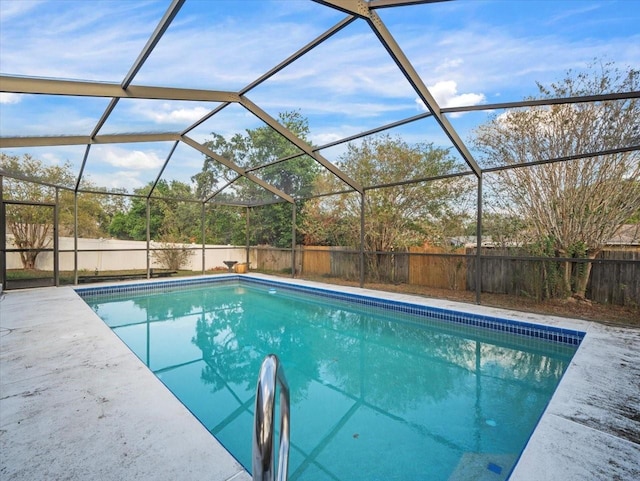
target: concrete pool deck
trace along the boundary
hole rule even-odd
[[[0,479],[7,480],[63,479],[74,480],[174,480],[247,481],[250,476],[82,300],[71,287],[49,288],[5,292],[0,304]],[[627,329],[578,320],[532,314],[447,301],[340,286],[339,290],[379,297],[580,330],[587,333],[513,473],[511,481],[592,480],[640,480],[640,329]],[[337,288],[313,282],[294,280],[295,284]],[[251,274],[248,276],[290,282],[285,279]]]

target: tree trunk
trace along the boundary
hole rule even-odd
[[[51,243],[52,239],[48,238],[48,234],[53,224],[45,224],[32,221],[33,215],[30,217],[26,215],[21,217],[17,216],[7,222],[9,228],[14,237],[14,242],[17,247],[23,249],[34,249],[32,250],[20,252],[20,256],[24,269],[33,271],[36,267],[36,260],[42,249],[46,249]]]
[[[563,264],[562,274],[563,276],[562,288],[563,290],[562,295],[566,297],[570,297],[572,292],[571,283],[571,279],[572,263],[566,260]],[[560,250],[559,255],[562,257],[566,257],[566,252]]]
[[[22,263],[25,270],[36,270],[36,264],[37,256],[39,255],[39,251],[30,251],[28,252],[21,252],[20,254]]]
[[[586,299],[586,291],[588,284],[592,267],[592,262],[587,262],[578,268],[575,278],[575,291],[572,295],[580,299]],[[595,259],[599,251],[594,253],[590,252],[588,253],[587,258],[591,260]]]

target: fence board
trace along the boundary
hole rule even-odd
[[[358,253],[350,252],[344,252],[348,248],[334,247],[331,253],[331,276],[336,277],[340,277],[349,280],[357,280],[360,276],[360,257]]]
[[[527,255],[526,251],[483,248],[481,252],[483,256],[481,276],[482,292],[491,293],[500,293],[542,299],[546,297],[545,288],[559,281],[559,270],[562,266],[556,261],[529,261],[501,259],[501,256]],[[622,260],[620,263],[593,263],[586,294],[589,299],[599,303],[621,305],[640,305],[640,263],[624,263],[625,260],[640,260],[640,248],[628,248],[624,250],[618,249],[604,249],[596,259]],[[475,290],[475,257],[468,259],[467,274],[467,290]],[[467,253],[475,256],[476,249],[470,248]]]
[[[394,256],[394,277],[393,281],[396,283],[409,283],[410,256],[408,253],[395,253]]]
[[[454,290],[465,289],[467,273],[467,266],[464,258],[454,257],[445,257],[422,255],[411,255],[409,260],[408,281],[411,284],[437,288],[453,289]],[[464,249],[458,249],[451,251],[436,247],[411,247],[408,251],[412,254],[440,254],[444,253],[463,254],[465,253]]]
[[[365,256],[365,266],[371,261],[375,261],[378,269],[376,281],[421,285],[427,287],[475,291],[476,248],[462,249],[452,251],[431,247],[411,247],[407,253],[368,254],[376,258]],[[543,299],[556,288],[562,265],[552,259],[548,261],[537,261],[505,259],[506,256],[528,256],[524,249],[482,248],[482,270],[481,274],[482,292],[497,293]],[[622,305],[640,305],[640,252],[640,248],[604,249],[596,259],[620,260],[620,263],[593,263],[587,291],[587,298],[600,303]],[[352,280],[360,279],[360,255],[349,248],[330,246],[308,246],[296,252],[297,262],[305,275],[325,275]],[[262,249],[257,250],[257,268],[278,271],[291,270],[291,251],[286,249]],[[443,253],[466,254],[471,257],[443,257],[427,254],[439,254]],[[366,268],[366,279],[372,280],[372,273]],[[628,260],[636,263],[624,263]]]
[[[598,302],[619,305],[640,305],[640,263],[625,263],[601,264],[595,263],[592,268],[589,284],[587,290],[587,297]],[[640,249],[621,250],[617,249],[604,250],[599,254],[598,259],[621,260],[640,260]]]
[[[274,248],[266,248],[260,247],[257,251],[256,255],[257,259],[257,268],[262,270],[282,272],[291,272],[291,263],[292,259],[291,254],[291,250]]]
[[[305,246],[302,250],[302,272],[307,275],[326,275],[331,274],[331,252],[333,248],[329,246]]]

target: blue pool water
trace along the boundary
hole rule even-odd
[[[282,361],[291,391],[291,444],[289,480],[431,480],[506,479],[532,432],[575,351],[577,346],[405,314],[401,312],[307,295],[276,284],[247,283],[236,280],[209,286],[194,286],[187,290],[168,287],[144,294],[129,293],[93,294],[101,290],[86,289],[79,291],[89,305],[236,458],[251,471],[251,442],[255,388],[260,364],[267,354],[276,353]]]

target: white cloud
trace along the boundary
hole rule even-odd
[[[260,120],[245,109],[237,104],[232,104],[187,134],[191,138],[202,143],[211,139],[211,133],[214,132],[223,136],[229,141],[233,135],[239,133],[244,133],[246,129],[252,129],[264,125]],[[264,108],[266,106],[260,105]]]
[[[513,25],[507,25],[497,18],[495,24],[480,20],[467,23],[463,27],[424,29],[418,34],[405,39],[399,31],[398,40],[424,81],[430,85],[449,80],[456,81],[460,89],[473,92],[482,92],[492,97],[499,91],[507,101],[538,95],[537,81],[545,84],[562,78],[568,69],[583,69],[596,58],[606,59],[614,62],[621,67],[638,64],[640,37],[637,33],[629,35],[622,32],[618,35],[602,36],[591,32],[584,22],[575,25],[565,34],[565,29],[543,28],[539,22],[529,27],[514,21]],[[526,21],[525,17],[519,21]]]
[[[32,11],[37,9],[43,2],[34,0],[28,1],[8,1],[0,1],[0,15],[4,20],[8,20],[13,17],[18,17],[22,15],[28,14]]]
[[[569,18],[583,15],[583,14],[592,12],[603,8],[603,5],[581,5],[576,3],[577,8],[567,9],[549,19],[548,24],[561,23],[566,23]]]
[[[192,123],[197,121],[210,112],[210,109],[200,106],[189,108],[179,108],[173,109],[166,104],[160,109],[141,111],[143,115],[157,123],[162,124],[185,123]]]
[[[0,104],[14,104],[19,103],[22,99],[22,95],[20,94],[10,93],[4,92],[0,92]]]
[[[155,85],[159,82],[195,88],[214,88],[224,90],[239,90],[292,54],[297,49],[324,31],[321,19],[308,13],[293,14],[298,8],[319,10],[324,14],[330,13],[332,9],[286,0],[277,2],[257,2],[249,8],[245,8],[243,2],[189,2],[154,50],[136,78],[141,83]],[[170,64],[177,68],[166,68]]]
[[[475,105],[480,104],[486,100],[485,94],[475,93],[458,93],[457,82],[450,80],[438,82],[434,85],[427,88],[441,108]],[[427,109],[422,99],[416,97],[416,102],[421,110],[426,111]]]
[[[2,58],[2,70],[10,74],[57,78],[73,78],[85,80],[121,81],[152,32],[155,24],[161,18],[163,8],[159,3],[121,2],[102,2],[99,8],[92,2],[51,1],[45,2],[0,0],[2,6],[0,18],[0,54]]]
[[[441,71],[447,72],[452,69],[455,69],[461,66],[465,61],[461,58],[457,57],[452,59],[448,58],[445,58],[444,61],[435,68],[435,72],[443,72]]]
[[[119,188],[126,187],[129,192],[133,192],[134,189],[141,187],[146,184],[139,177],[138,172],[126,171],[118,171],[107,174],[99,173],[95,173],[85,177],[97,186],[108,188]]]
[[[292,95],[297,95],[296,100],[303,103],[310,101],[326,102],[331,98],[346,99],[356,97],[378,98],[380,102],[411,96],[413,91],[410,85],[371,31],[345,34],[329,40],[316,48],[264,84],[269,87],[275,86],[284,89]]]
[[[125,168],[137,171],[152,169],[158,169],[165,162],[154,152],[145,152],[137,150],[127,151],[120,149],[111,149],[105,152],[103,161],[115,167]]]
[[[324,145],[344,138],[344,133],[339,134],[334,132],[327,132],[323,133],[320,133],[316,135],[312,135],[310,140],[313,144],[318,145]]]
[[[49,152],[43,152],[41,155],[41,160],[46,163],[52,165],[63,165],[65,161],[65,160],[55,153]]]
[[[453,107],[465,105],[476,105],[485,100],[484,94],[468,93],[458,94],[457,82],[449,80],[451,81],[442,81],[437,83],[429,88],[436,101],[443,107]]]

